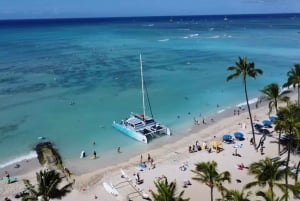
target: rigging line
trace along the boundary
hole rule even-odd
[[[148,92],[145,80],[144,81],[144,85],[146,94],[147,100],[149,107],[152,119],[153,117],[154,119],[154,115],[153,114],[151,105],[149,95],[148,97]]]

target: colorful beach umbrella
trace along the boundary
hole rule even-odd
[[[222,145],[222,142],[219,140],[214,140],[210,142],[210,145],[215,148],[216,148]]]

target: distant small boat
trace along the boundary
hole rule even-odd
[[[225,21],[229,20],[228,19],[225,15],[224,20]]]
[[[141,81],[142,83],[142,96],[143,108],[143,112],[144,113],[140,114],[131,113],[130,117],[118,123],[114,121],[112,126],[116,129],[124,134],[137,140],[141,142],[147,143],[152,139],[158,136],[166,134],[167,135],[171,135],[171,130],[167,127],[155,121],[153,117],[146,116],[145,107],[145,100],[144,93],[145,95],[144,86],[143,73],[142,62],[142,58],[140,54]]]

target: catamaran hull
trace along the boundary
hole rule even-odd
[[[114,121],[112,126],[119,131],[124,134],[136,140],[147,144],[148,142],[148,140],[146,136],[140,133],[125,127],[122,125],[118,123],[115,122]]]

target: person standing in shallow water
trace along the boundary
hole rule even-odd
[[[95,149],[93,153],[94,157],[95,159],[96,157],[96,153]]]

